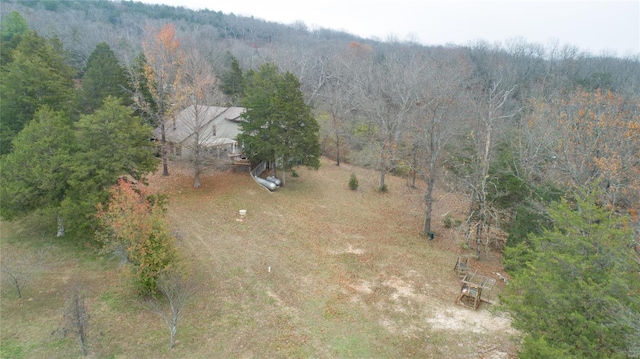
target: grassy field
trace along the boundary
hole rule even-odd
[[[11,284],[3,276],[1,300],[0,354],[1,358],[65,358],[81,356],[77,338],[61,331],[64,304],[73,285],[81,284],[90,316],[89,357],[101,358],[513,358],[517,333],[511,330],[508,319],[492,313],[486,304],[476,311],[455,304],[460,284],[452,269],[461,250],[457,243],[462,233],[441,226],[445,213],[462,220],[466,204],[452,193],[436,192],[435,241],[430,241],[419,235],[423,219],[423,189],[408,189],[404,179],[388,176],[389,193],[376,193],[377,172],[324,161],[319,171],[298,169],[299,177],[288,177],[286,187],[271,193],[259,186],[245,173],[217,172],[204,174],[202,189],[192,189],[192,176],[173,162],[170,177],[151,176],[151,189],[170,195],[169,218],[183,256],[201,285],[178,328],[176,348],[169,350],[169,332],[160,317],[145,308],[143,301],[137,297],[117,260],[97,255],[91,244],[84,247],[55,238],[54,225],[36,217],[17,223],[1,223],[2,263],[40,263],[31,272],[22,299],[17,299]],[[487,254],[485,261],[471,264],[486,276],[499,269],[499,258]],[[354,172],[361,183],[357,191],[348,190],[349,175]],[[499,283],[490,296],[496,298],[501,288]],[[238,216],[239,209],[248,210],[245,217]]]

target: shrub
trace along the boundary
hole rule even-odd
[[[458,219],[453,220],[451,216],[448,212],[443,219],[443,224],[445,228],[455,228],[461,225],[462,223],[462,221]]]
[[[353,172],[350,176],[350,179],[348,184],[350,189],[353,190],[357,190],[357,189],[359,185],[358,179],[357,179],[355,174]]]
[[[446,214],[443,220],[443,224],[444,228],[451,228],[452,226],[452,220],[450,215],[448,214]]]
[[[105,206],[98,204],[98,216],[100,223],[100,228],[96,234],[98,239],[103,245],[105,250],[117,253],[130,265],[141,294],[146,295],[152,295],[156,292],[157,280],[158,276],[168,269],[176,261],[176,254],[173,237],[166,219],[164,210],[157,200],[149,203],[148,189],[142,185],[137,186],[128,181],[120,179],[117,186],[112,186],[110,202]]]

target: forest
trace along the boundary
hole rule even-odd
[[[570,44],[536,44],[517,38],[496,45],[482,41],[469,45],[427,46],[395,38],[365,39],[340,31],[308,27],[303,23],[287,25],[208,10],[201,11],[129,1],[49,1],[3,0],[0,4],[2,23],[0,103],[1,214],[4,221],[18,220],[33,212],[46,213],[58,219],[58,234],[91,235],[108,222],[109,231],[98,231],[106,246],[119,247],[127,261],[138,263],[143,287],[151,294],[170,281],[156,273],[141,273],[152,264],[166,267],[173,255],[170,250],[158,258],[140,258],[123,250],[131,230],[106,203],[134,195],[122,175],[141,182],[158,167],[158,155],[168,176],[167,154],[149,145],[152,130],[189,105],[250,107],[248,119],[288,118],[286,126],[300,125],[308,130],[295,141],[279,148],[244,137],[256,160],[270,160],[273,153],[287,150],[288,170],[298,164],[318,168],[320,155],[338,166],[347,164],[377,171],[376,191],[386,194],[388,176],[403,178],[409,188],[424,182],[423,225],[414,232],[432,237],[437,186],[469,199],[465,217],[458,225],[464,229],[465,243],[479,259],[488,251],[502,253],[505,269],[513,278],[502,302],[514,315],[514,326],[528,334],[518,355],[523,358],[550,357],[640,357],[640,132],[640,54],[625,58],[587,53]],[[158,236],[157,248],[164,248],[170,235],[161,219],[162,198],[155,198],[144,211],[150,228],[142,236]],[[197,188],[204,163],[199,152],[192,164]],[[272,132],[264,135],[280,143],[291,137]],[[268,95],[271,85],[287,92],[287,96]],[[265,128],[264,122],[246,126],[246,130]],[[259,106],[270,99],[269,112]],[[534,293],[546,293],[546,301]]]

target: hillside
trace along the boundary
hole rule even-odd
[[[33,278],[19,301],[6,285],[2,294],[2,356],[22,358],[67,358],[80,352],[74,337],[56,334],[67,289],[75,277],[83,285],[91,317],[89,351],[93,357],[137,358],[286,357],[332,357],[511,358],[515,351],[508,319],[493,315],[485,303],[476,311],[455,304],[460,287],[452,268],[459,252],[456,231],[442,228],[442,221],[434,223],[436,235],[432,242],[417,234],[422,220],[421,189],[407,189],[404,178],[389,178],[389,194],[376,193],[376,172],[345,165],[338,167],[325,160],[319,171],[299,169],[299,177],[290,179],[287,187],[271,193],[260,187],[245,173],[220,172],[203,175],[203,189],[191,189],[192,179],[187,170],[172,162],[171,177],[154,176],[149,180],[152,189],[169,194],[169,216],[181,249],[199,279],[200,287],[177,331],[178,345],[172,352],[168,348],[169,333],[160,318],[144,308],[142,300],[135,297],[114,260],[94,256],[92,251],[74,250],[75,255],[58,255],[70,249],[62,242],[42,236],[31,237],[38,228],[3,223],[2,248],[29,252],[42,243],[50,243],[47,259],[51,269]],[[465,207],[458,195],[437,191],[436,217],[441,218],[446,212],[460,218]],[[476,266],[488,276],[499,267],[490,258]],[[351,172],[358,176],[361,188],[354,192],[346,187]],[[246,218],[239,218],[238,209],[247,209]],[[490,296],[494,300],[501,288],[498,284]]]
[[[639,357],[640,347],[640,267],[640,57],[594,56],[570,45],[528,43],[521,39],[492,44],[482,41],[466,46],[425,46],[411,41],[366,39],[298,23],[290,26],[208,10],[199,11],[127,1],[0,0],[2,19],[0,61],[0,198],[2,274],[0,358],[69,358],[80,354],[72,329],[63,320],[73,293],[82,293],[90,316],[89,354],[97,358],[322,357],[506,358],[521,350],[522,357]],[[156,272],[172,267],[172,233],[199,287],[178,330],[178,347],[169,350],[169,332],[160,317],[147,308],[154,302],[138,296],[123,263],[100,251],[97,239],[112,243],[146,277],[151,297]],[[169,231],[161,211],[150,211],[135,191],[129,191],[142,222],[110,201],[110,214],[96,237],[98,204],[109,200],[108,189],[124,178],[139,182],[157,167],[158,156],[169,165],[170,176],[151,175],[151,190],[168,194]],[[317,172],[299,168],[287,173],[287,186],[271,194],[243,173],[199,171],[199,166],[210,166],[240,147],[250,162],[275,161],[285,164],[323,164]],[[509,287],[499,280],[489,299],[495,302],[499,294],[513,321],[494,315],[489,304],[475,311],[456,305],[461,288],[453,266],[460,256],[472,253],[482,260],[471,260],[471,268],[494,279],[508,272]],[[223,129],[192,111],[188,141],[164,143],[167,129],[177,129],[176,112],[201,106],[246,107],[237,146],[210,148]],[[175,161],[192,153],[195,170]],[[361,181],[357,192],[347,189],[352,173]],[[158,126],[163,133],[149,141]]]
[[[534,82],[547,81],[554,87],[580,84],[587,87],[602,87],[624,92],[640,92],[640,74],[637,70],[638,57],[620,58],[594,55],[568,44],[545,45],[517,40],[503,44],[489,44],[483,41],[467,46],[425,46],[409,42],[387,42],[380,39],[366,39],[341,31],[324,28],[309,29],[306,24],[285,25],[256,18],[227,14],[213,10],[195,10],[164,5],[150,5],[134,1],[118,1],[0,0],[0,13],[7,14],[15,10],[25,18],[30,27],[43,36],[60,39],[68,56],[68,61],[80,74],[84,71],[88,57],[98,43],[105,42],[113,49],[122,63],[127,65],[140,53],[146,27],[158,27],[163,24],[172,23],[176,25],[186,46],[197,45],[200,51],[208,56],[219,72],[225,71],[225,53],[231,53],[237,58],[244,69],[254,69],[264,62],[272,62],[284,71],[290,71],[300,78],[307,96],[312,97],[317,85],[322,83],[322,76],[337,70],[327,65],[332,57],[344,51],[353,42],[366,44],[380,55],[398,53],[401,58],[417,53],[427,54],[431,60],[449,56],[468,56],[476,77],[515,77],[515,82],[526,88]]]

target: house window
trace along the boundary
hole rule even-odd
[[[183,147],[179,144],[178,143],[175,147],[175,155],[179,157],[181,156],[181,147]]]
[[[215,136],[216,136],[216,126],[212,126],[212,135]]]

